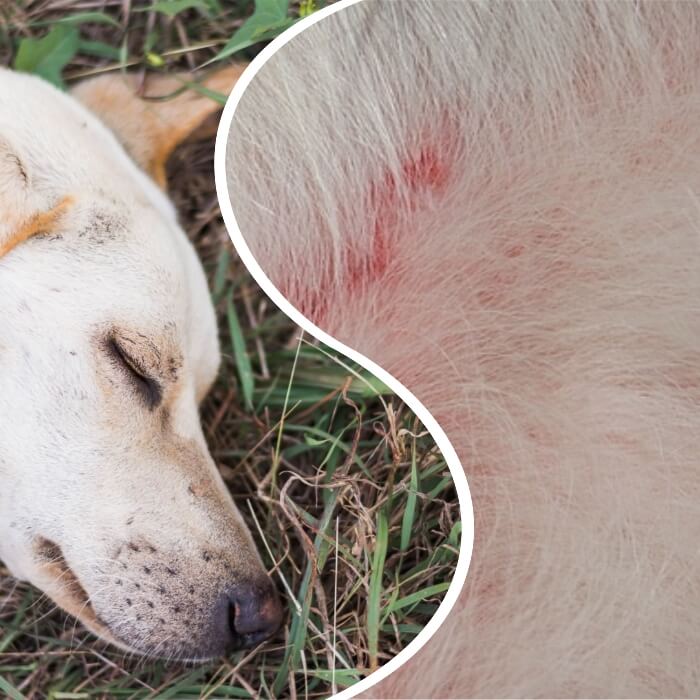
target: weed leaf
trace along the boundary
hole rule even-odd
[[[287,16],[288,8],[288,0],[256,0],[254,13],[249,17],[233,35],[222,49],[209,63],[223,59],[257,42],[273,38],[294,24],[296,20]]]
[[[65,66],[71,61],[78,51],[80,43],[79,31],[76,27],[66,24],[60,24],[53,27],[46,36],[39,39],[25,38],[21,40],[14,64],[16,70],[38,75],[59,87],[64,86],[61,74]]]

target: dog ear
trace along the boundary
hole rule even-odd
[[[10,145],[0,139],[0,210],[2,214],[0,221],[0,258],[21,243],[34,235],[52,230],[74,200],[69,196],[58,198],[50,198],[32,188],[31,175],[20,157]]]
[[[165,165],[169,156],[175,148],[203,124],[207,117],[221,109],[221,105],[211,97],[202,92],[187,88],[186,83],[192,80],[191,76],[183,75],[177,76],[149,75],[140,87],[139,77],[135,75],[110,74],[85,81],[74,88],[71,93],[96,115],[111,129],[133,159],[163,188],[166,184]],[[222,69],[201,83],[202,88],[228,95],[246,66],[239,64]]]

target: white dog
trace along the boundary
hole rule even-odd
[[[284,294],[324,330],[377,362],[415,392],[446,430],[467,473],[474,502],[476,534],[471,568],[456,608],[426,647],[373,691],[376,697],[698,697],[700,684],[700,2],[472,2],[465,0],[366,0],[327,17],[293,38],[258,70],[233,114],[227,157],[229,190],[236,220],[260,265]]]
[[[0,556],[15,576],[32,582],[99,636],[131,651],[176,658],[199,659],[221,654],[231,646],[250,646],[269,636],[280,624],[281,608],[249,534],[209,454],[199,422],[198,405],[216,377],[219,360],[216,323],[203,272],[167,198],[148,174],[163,184],[166,155],[217,106],[211,100],[189,93],[173,100],[146,102],[135,97],[131,84],[116,76],[82,84],[75,93],[91,110],[37,78],[0,69],[0,469]],[[213,89],[229,88],[239,68],[219,75]],[[155,90],[166,95],[181,83],[164,81]]]

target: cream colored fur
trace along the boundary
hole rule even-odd
[[[0,69],[0,439],[0,557],[15,577],[30,581],[102,637],[130,651],[169,657],[203,658],[220,653],[232,619],[227,596],[240,582],[267,580],[253,541],[215,467],[200,427],[198,405],[217,375],[219,353],[215,317],[201,265],[178,223],[173,206],[149,176],[135,164],[108,128],[74,99],[36,78]],[[154,403],[114,350],[115,340],[160,388],[160,400]],[[122,89],[119,109],[124,120],[135,95]],[[147,138],[155,139],[158,131],[152,124]],[[89,98],[92,88],[83,87],[80,96]],[[182,119],[189,119],[192,110],[183,108]],[[158,107],[149,107],[154,124]]]
[[[693,2],[468,2],[464,0],[366,0],[312,25],[266,62],[243,95],[234,116],[227,152],[229,190],[236,220],[259,263],[275,284],[320,327],[383,366],[416,394],[446,429],[466,471],[474,501],[476,537],[470,573],[455,610],[432,640],[406,665],[369,693],[375,697],[696,697],[700,690],[700,74],[700,4]]]

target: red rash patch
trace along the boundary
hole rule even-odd
[[[428,196],[444,188],[448,181],[450,171],[446,159],[441,158],[441,152],[433,145],[425,145],[413,156],[406,159],[399,171],[400,182],[395,174],[388,171],[383,178],[368,185],[367,210],[374,213],[373,234],[368,251],[347,247],[340,270],[336,270],[331,262],[324,272],[318,288],[298,290],[292,300],[303,314],[317,324],[322,322],[328,312],[328,297],[336,288],[336,279],[342,279],[345,293],[355,296],[387,273],[397,243],[400,221],[407,211],[413,213],[424,207]],[[289,284],[282,284],[280,292],[289,297]]]

